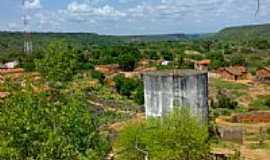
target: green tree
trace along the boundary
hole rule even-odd
[[[120,55],[119,60],[119,64],[122,69],[126,71],[133,71],[137,64],[139,60],[139,56],[138,58],[137,55],[132,53],[128,53]]]
[[[96,119],[89,110],[89,106],[86,102],[83,93],[76,93],[64,95],[60,94],[54,99],[55,94],[45,93],[34,94],[28,88],[23,90],[17,90],[6,100],[1,104],[0,113],[0,160],[7,160],[14,159],[23,160],[38,159],[42,160],[55,159],[61,160],[82,159],[91,159],[96,160],[103,159],[109,148],[109,143],[106,137],[101,135],[98,130]]]
[[[145,55],[148,59],[157,60],[159,59],[159,57],[156,51],[152,50],[148,50],[144,52]]]
[[[230,64],[233,65],[244,65],[244,67],[247,63],[247,62],[244,56],[240,55],[235,55],[231,57]]]
[[[99,80],[99,82],[103,84],[105,79],[106,78],[104,74],[98,71],[93,70],[91,73],[92,77],[93,78]]]
[[[46,51],[46,55],[41,59],[37,59],[35,60],[36,70],[40,72],[43,76],[49,80],[54,81],[67,81],[72,80],[73,76],[77,73],[78,70],[80,65],[77,58],[78,58],[76,50],[72,48],[62,41],[58,41],[50,43]]]
[[[206,58],[207,58],[211,60],[210,67],[209,65],[210,69],[216,69],[220,67],[223,67],[225,64],[224,55],[220,52],[210,52],[206,54]]]
[[[139,104],[142,105],[144,104],[144,87],[142,82],[139,82],[136,89],[135,90],[133,96],[134,101]]]
[[[218,93],[217,97],[217,101],[218,102],[214,103],[214,108],[219,108],[232,109],[236,109],[238,107],[238,103],[232,99],[232,98],[225,94],[220,90]]]
[[[163,55],[164,60],[172,61],[173,59],[173,53],[169,51],[165,50],[161,51],[161,53],[162,57]]]
[[[156,160],[166,160],[170,159],[185,160],[192,160],[205,159],[207,156],[209,151],[208,138],[208,134],[207,127],[193,117],[188,110],[183,109],[183,110],[176,111],[167,115],[161,119],[159,118],[151,118],[144,122],[137,124],[132,123],[128,124],[126,128],[121,131],[116,143],[119,150],[119,159],[124,160],[133,160],[144,159],[147,155],[149,159]]]
[[[138,81],[134,79],[130,78],[125,78],[123,74],[120,74],[115,77],[114,76],[114,81],[116,84],[116,89],[118,92],[119,93],[128,97],[130,97],[135,90],[138,86]]]

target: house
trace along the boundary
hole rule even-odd
[[[8,62],[1,66],[1,68],[9,69],[13,69],[17,66],[18,66],[19,63],[16,61],[10,61],[12,62]]]
[[[163,66],[166,66],[170,64],[172,62],[170,61],[165,60],[161,62],[162,67]]]
[[[196,61],[194,64],[194,69],[201,71],[208,71],[208,67],[211,62],[211,60],[205,59],[207,60]]]
[[[256,78],[258,81],[265,82],[270,82],[270,67],[261,67],[263,68],[258,68],[256,71]]]
[[[249,75],[248,71],[247,70],[244,66],[234,66],[230,67],[227,67],[218,69],[217,73],[223,78],[229,80],[244,80],[248,79]]]

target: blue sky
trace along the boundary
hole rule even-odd
[[[225,27],[231,26],[251,24],[270,23],[270,0],[262,0],[260,12],[256,17],[254,16],[257,4],[256,0],[27,0],[22,6],[22,0],[0,0],[0,30],[23,31],[23,16],[25,12],[29,21],[28,30],[34,31],[53,32],[93,32],[101,34],[126,35],[149,34],[184,33],[196,33],[215,32]]]

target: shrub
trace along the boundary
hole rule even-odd
[[[102,73],[98,71],[93,70],[91,73],[92,77],[93,78],[99,80],[99,82],[103,84],[105,79],[105,75]]]
[[[4,160],[15,159],[39,159],[43,160],[50,159],[66,160],[75,159],[96,159],[96,160],[103,159],[109,148],[109,144],[107,138],[99,133],[96,124],[83,95],[79,94],[65,95],[59,95],[55,98],[51,95],[46,93],[34,94],[30,91],[17,91],[1,105],[0,112],[0,159]]]
[[[265,105],[270,108],[270,98],[267,98],[265,101]]]
[[[135,90],[133,97],[134,101],[139,104],[142,105],[144,104],[144,87],[142,82],[139,82],[139,84]]]
[[[139,59],[135,56],[137,55],[133,55],[132,53],[128,53],[126,54],[122,54],[119,58],[119,64],[122,69],[126,71],[133,71],[138,62]]]
[[[65,43],[61,41],[58,41],[50,43],[46,51],[46,55],[41,59],[36,59],[35,62],[36,69],[46,78],[49,80],[54,81],[67,81],[72,80],[73,76],[77,73],[78,70],[80,65],[76,55],[76,51],[70,47]]]
[[[172,159],[187,160],[185,159],[194,160],[203,159],[207,156],[209,151],[208,140],[208,134],[207,127],[204,126],[193,117],[191,115],[187,110],[179,110],[181,111],[176,111],[165,116],[164,118],[160,119],[159,118],[149,119],[147,121],[137,124],[132,123],[128,124],[126,128],[121,131],[119,136],[116,141],[116,145],[118,149],[122,151],[119,155],[119,159],[135,160],[140,159],[144,159],[147,154],[149,159],[158,160],[165,160]]]
[[[230,64],[233,65],[245,65],[243,66],[247,65],[247,63],[245,57],[240,55],[235,55],[231,57]]]
[[[157,52],[153,50],[146,50],[148,51],[144,51],[144,54],[146,58],[154,60],[158,60],[159,58],[159,56]]]
[[[172,61],[173,59],[173,53],[169,51],[165,51],[165,50],[161,52],[162,57],[163,55],[164,60]]]
[[[132,93],[136,89],[138,85],[138,81],[134,79],[129,78],[125,78],[123,74],[121,74],[117,75],[114,79],[115,84],[116,82],[116,88],[117,92],[128,97],[130,97]]]
[[[217,96],[217,101],[214,105],[215,108],[220,108],[231,109],[233,110],[237,108],[238,104],[235,100],[234,102],[233,99],[220,91],[219,92]]]
[[[206,54],[206,58],[211,59],[211,63],[209,67],[211,68],[209,69],[216,69],[225,65],[224,55],[220,52],[210,52]]]

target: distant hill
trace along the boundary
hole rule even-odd
[[[174,41],[189,40],[200,37],[200,34],[157,34],[155,35],[142,35],[132,36],[134,35],[128,36],[116,36],[119,37],[124,38],[129,41]]]
[[[224,29],[219,32],[214,36],[217,38],[219,38],[229,40],[242,40],[258,38],[263,39],[270,39],[270,24],[263,24],[261,25],[250,25],[246,26],[230,27]]]
[[[62,38],[67,40],[76,41],[82,41],[90,43],[103,44],[113,44],[126,42],[130,42],[139,41],[137,42],[144,41],[172,41],[187,40],[199,37],[201,35],[199,34],[166,34],[146,35],[130,35],[125,36],[111,35],[101,35],[94,33],[52,33],[48,32],[50,33],[32,33],[33,40],[49,40]],[[1,32],[0,30],[0,37],[3,38],[14,38],[22,40],[24,36],[22,32]]]

